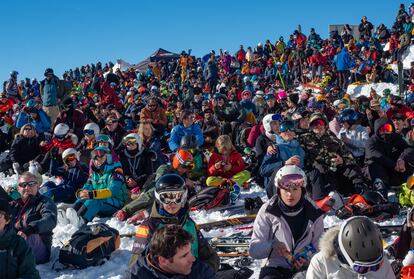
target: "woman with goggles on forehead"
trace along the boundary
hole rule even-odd
[[[100,133],[100,129],[98,125],[95,123],[91,122],[91,123],[86,124],[83,130],[83,137],[78,145],[76,149],[79,150],[80,154],[80,161],[84,163],[88,163],[90,159],[90,154],[94,148],[96,144],[97,137]]]
[[[130,263],[131,273],[135,274],[137,267],[137,261],[150,241],[152,236],[157,229],[168,224],[179,224],[188,232],[193,235],[194,239],[191,245],[192,254],[197,258],[207,263],[216,272],[219,266],[219,258],[216,253],[209,245],[197,228],[195,223],[189,216],[189,207],[187,201],[187,187],[183,178],[175,174],[167,174],[162,176],[156,181],[155,190],[155,201],[152,206],[151,212],[149,217],[143,221],[141,225],[137,228],[135,240],[133,246],[133,254]]]
[[[396,278],[387,257],[384,253],[383,248],[383,241],[381,235],[376,226],[368,217],[362,216],[356,216],[350,218],[343,222],[341,226],[332,228],[323,235],[319,243],[320,251],[312,259],[306,274],[306,278],[313,279],[338,278],[364,278],[369,279],[373,278],[382,279],[391,279]]]
[[[323,232],[323,212],[319,209],[305,196],[306,190],[306,175],[297,165],[287,165],[279,169],[274,180],[275,194],[270,200],[263,204],[258,213],[253,226],[253,233],[249,249],[250,256],[256,259],[263,259],[262,267],[259,277],[261,279],[280,279],[291,278],[297,273],[303,273],[308,265],[311,258],[317,249],[319,239]]]

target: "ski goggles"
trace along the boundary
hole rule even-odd
[[[64,135],[54,135],[55,137],[56,138],[61,141],[62,140],[64,140],[65,139],[67,135],[66,134]]]
[[[84,132],[83,133],[86,135],[94,135],[94,130],[90,129],[86,129],[82,131]]]
[[[18,183],[18,186],[22,188],[31,187],[37,186],[39,184],[35,181],[30,181],[28,182],[22,182]]]
[[[391,124],[387,123],[385,124],[379,128],[378,132],[381,134],[391,134],[393,132],[393,128]]]
[[[271,121],[277,121],[279,122],[283,121],[283,116],[279,114],[273,114],[271,118]]]
[[[359,274],[365,274],[370,272],[374,272],[378,271],[381,267],[383,263],[383,256],[382,254],[379,258],[372,262],[368,263],[354,262],[345,255],[344,255],[348,263],[353,271]]]
[[[180,162],[180,166],[185,169],[192,170],[194,167],[194,163],[190,161],[182,161],[184,162]]]
[[[187,198],[187,189],[180,191],[163,192],[158,194],[156,191],[156,198],[163,204],[168,205],[173,203],[177,204],[181,204],[185,202]]]
[[[76,155],[69,155],[64,158],[64,163],[66,163],[66,164],[72,161],[77,160],[77,159]]]
[[[123,144],[127,146],[129,145],[133,145],[137,144],[137,139],[135,138],[124,138],[123,140]]]
[[[108,135],[102,134],[100,135],[96,138],[96,142],[110,142],[110,137]]]
[[[290,131],[294,132],[295,130],[295,126],[293,121],[283,121],[279,128],[280,133],[281,132],[285,132]]]
[[[278,180],[278,187],[279,187],[286,190],[294,188],[298,188],[306,186],[305,185],[305,179],[302,175],[298,174],[290,174],[282,177],[282,178]]]

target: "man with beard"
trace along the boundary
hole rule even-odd
[[[214,146],[216,140],[219,135],[219,125],[220,125],[218,121],[214,119],[214,113],[212,109],[207,107],[204,111],[204,120],[200,123],[204,138],[205,144],[206,146],[210,147]]]
[[[380,118],[375,121],[374,128],[374,133],[368,140],[365,151],[365,163],[368,167],[369,175],[374,184],[374,188],[378,191],[385,197],[387,197],[387,190],[392,185],[400,185],[413,173],[414,169],[412,162],[414,161],[414,149],[410,148],[401,136],[394,131],[396,130],[388,118]]]
[[[148,101],[147,105],[141,110],[140,115],[140,120],[142,121],[151,123],[154,127],[158,135],[163,135],[164,131],[164,130],[167,126],[167,119],[164,108],[160,107],[157,98],[153,97],[148,100]]]

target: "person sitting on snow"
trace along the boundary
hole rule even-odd
[[[131,272],[136,275],[137,267],[137,261],[154,234],[158,229],[169,224],[178,224],[186,231],[193,235],[194,240],[191,246],[192,255],[205,262],[216,272],[219,266],[219,259],[216,253],[205,240],[197,228],[195,223],[189,216],[189,208],[187,196],[188,190],[185,184],[185,180],[176,174],[167,174],[160,177],[157,181],[155,187],[155,200],[152,206],[150,216],[143,221],[136,231],[137,233],[134,241],[130,263]]]
[[[88,171],[86,166],[81,165],[79,156],[79,152],[72,148],[67,148],[62,154],[62,159],[64,163],[64,171],[58,176],[62,176],[61,181],[57,184],[50,180],[43,184],[40,189],[40,192],[44,195],[52,199],[56,203],[73,203],[77,200],[75,195],[78,189],[82,188],[86,182],[88,178]]]
[[[104,216],[111,216],[124,205],[128,197],[126,188],[125,179],[120,162],[112,162],[112,158],[110,149],[106,147],[101,146],[95,148],[91,155],[92,159],[92,170],[88,180],[82,189],[78,190],[76,194],[77,200],[74,206],[69,208],[65,211],[60,209],[58,213],[59,222],[62,224],[71,224],[78,227],[90,221],[97,215]]]
[[[30,249],[25,240],[16,234],[11,223],[11,209],[9,206],[7,200],[0,199],[0,252],[2,260],[0,262],[0,278],[15,278],[40,279],[39,273],[36,269],[35,259]]]
[[[249,255],[255,259],[262,259],[266,261],[265,265],[261,268],[259,278],[268,279],[277,279],[292,278],[297,273],[302,273],[309,264],[310,259],[317,250],[320,237],[323,232],[323,223],[324,213],[318,208],[305,196],[306,192],[306,177],[305,172],[295,165],[286,165],[279,169],[272,183],[276,194],[268,201],[261,206],[254,223],[252,236],[249,249]]]
[[[206,186],[220,186],[228,180],[232,180],[232,183],[237,183],[241,187],[246,186],[247,182],[250,178],[250,172],[246,168],[244,161],[240,153],[236,151],[232,144],[231,139],[228,135],[222,135],[217,138],[216,143],[216,150],[212,154],[209,160],[208,165],[208,174],[209,176],[206,181]]]
[[[41,181],[41,177],[29,172],[25,172],[18,177],[17,189],[20,195],[20,198],[10,203],[12,210],[12,223],[18,235],[25,239],[28,245],[31,249],[35,257],[36,264],[42,264],[48,262],[51,254],[53,230],[57,226],[56,219],[57,212],[56,205],[49,198],[41,195],[38,191]]]
[[[273,173],[276,173],[279,169],[285,165],[295,165],[301,168],[304,168],[305,153],[298,142],[295,138],[295,125],[293,121],[283,121],[279,127],[280,135],[276,135],[275,145],[270,145],[264,158],[260,170],[260,175],[264,177],[264,183],[268,197],[271,198],[274,194],[274,189],[271,177]]]
[[[132,201],[117,212],[116,216],[118,220],[123,221],[132,216],[134,216],[128,221],[133,223],[142,219],[148,216],[148,212],[144,209],[148,209],[154,202],[154,193],[156,181],[162,176],[166,174],[176,174],[184,178],[187,186],[189,190],[193,191],[195,187],[193,180],[189,179],[189,176],[194,168],[194,159],[191,153],[188,150],[180,149],[174,154],[171,164],[164,164],[159,167],[154,175],[149,177],[143,188],[146,190],[140,194],[139,197]]]
[[[30,124],[26,124],[21,127],[20,132],[16,136],[12,144],[11,143],[10,151],[7,156],[0,160],[0,172],[7,172],[12,169],[17,173],[21,173],[24,169],[28,170],[28,163],[32,160],[34,160],[41,155],[40,145],[40,140],[38,135],[34,127]]]
[[[204,139],[202,131],[200,125],[194,123],[194,116],[192,112],[188,111],[184,111],[181,115],[180,121],[181,123],[173,127],[169,141],[169,147],[172,152],[176,151],[180,146],[181,139],[186,135],[194,135],[196,139],[197,147],[200,147],[204,143]]]
[[[388,259],[383,250],[383,242],[381,234],[376,226],[368,217],[362,216],[356,216],[348,219],[339,226],[331,228],[322,236],[319,242],[320,252],[313,256],[306,274],[306,278],[311,279],[338,278],[384,278],[391,279],[395,278],[393,270]]]
[[[84,136],[78,145],[76,149],[79,150],[80,154],[80,161],[88,164],[90,159],[90,154],[95,147],[96,143],[97,136],[99,135],[100,131],[100,130],[99,126],[95,123],[87,123],[83,129],[83,134]]]
[[[57,125],[54,129],[54,133],[53,137],[51,141],[44,141],[40,142],[40,149],[45,155],[41,163],[44,172],[48,172],[52,175],[58,175],[58,169],[62,167],[63,163],[61,159],[61,153],[68,148],[72,148],[76,147],[78,140],[77,136],[69,132],[69,125],[62,123]]]

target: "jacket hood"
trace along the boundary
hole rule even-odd
[[[335,237],[336,239],[339,233],[340,229],[340,227],[339,226],[335,226],[326,231],[322,236],[319,242],[319,249],[325,258],[329,258],[335,256],[336,254],[333,242],[334,242]]]
[[[395,131],[394,126],[391,121],[387,118],[381,118],[377,119],[374,123],[374,131],[375,135],[379,136],[379,135],[378,131],[380,127],[381,127],[385,124],[387,124],[387,123],[392,125]]]

